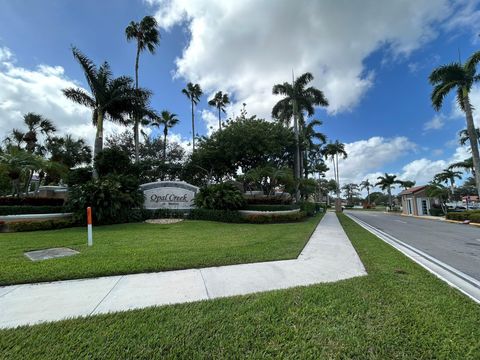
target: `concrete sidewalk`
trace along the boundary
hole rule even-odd
[[[56,321],[69,318],[155,306],[204,300],[307,285],[340,280],[358,276],[367,275],[363,265],[341,226],[335,214],[328,212],[317,227],[299,257],[294,260],[277,261],[154,273],[137,274],[89,279],[61,281],[48,283],[30,284],[0,287],[0,328],[7,328],[49,321]]]

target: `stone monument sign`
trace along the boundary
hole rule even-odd
[[[144,202],[144,208],[152,210],[157,209],[178,209],[185,210],[194,208],[193,200],[199,188],[185,182],[179,181],[161,181],[139,185],[144,194],[145,199]]]

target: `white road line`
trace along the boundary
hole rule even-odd
[[[479,281],[464,273],[410,245],[405,243],[389,234],[382,231],[351,214],[345,214],[351,219],[364,228],[398,250],[411,259],[442,280],[446,282],[451,286],[459,290],[476,302],[480,304],[480,281]]]

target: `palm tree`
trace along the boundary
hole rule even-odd
[[[312,119],[307,125],[302,128],[301,137],[301,151],[304,155],[303,164],[304,162],[303,170],[305,178],[307,177],[310,170],[313,172],[315,167],[321,162],[321,156],[320,149],[322,145],[326,143],[327,138],[326,135],[316,130],[315,127],[322,125],[322,121],[316,119]]]
[[[451,169],[445,169],[440,173],[436,174],[434,177],[434,182],[441,183],[450,184],[450,188],[451,196],[455,195],[454,194],[455,186],[455,179],[461,179],[461,175],[463,174],[459,171],[455,171]]]
[[[459,168],[472,173],[474,176],[475,172],[473,164],[473,158],[471,157],[462,161],[451,164],[447,169],[451,170],[453,169],[457,169]]]
[[[464,129],[460,131],[458,135],[459,135],[459,144],[462,146],[466,145],[469,140],[470,140],[469,137],[467,129]],[[477,140],[479,140],[480,142],[480,128],[476,128],[475,131],[477,136]]]
[[[199,84],[194,84],[190,82],[189,82],[186,87],[187,88],[182,89],[182,93],[190,100],[191,104],[192,127],[192,151],[195,151],[195,131],[194,110],[195,106],[198,104],[200,97],[203,93],[203,92]]]
[[[344,190],[349,205],[353,205],[353,197],[357,196],[358,194],[359,187],[358,184],[352,183],[348,183],[350,184],[345,184],[342,188],[342,190]]]
[[[20,196],[20,184],[22,177],[25,181],[24,187],[26,192],[28,191],[31,175],[35,171],[43,167],[46,161],[39,156],[22,149],[13,148],[8,152],[0,154],[0,167],[4,169],[12,184],[12,196]]]
[[[472,108],[469,97],[470,91],[474,83],[480,80],[480,75],[475,74],[477,65],[480,60],[480,52],[476,52],[463,64],[456,62],[450,64],[441,66],[432,71],[429,77],[429,81],[434,88],[431,97],[432,104],[435,110],[439,111],[443,104],[444,99],[450,91],[455,90],[458,104],[466,117],[467,131],[471,148],[475,172],[477,191],[480,196],[480,159],[477,134],[475,128]]]
[[[450,192],[448,188],[438,183],[432,182],[427,186],[426,191],[426,195],[431,198],[435,198],[440,200],[441,202],[441,206],[442,210],[446,215],[447,211],[447,205],[446,205],[450,195]]]
[[[165,110],[161,112],[160,116],[156,122],[155,122],[151,124],[159,127],[159,126],[163,125],[164,129],[163,130],[164,137],[163,146],[163,158],[164,164],[166,161],[167,142],[168,130],[171,128],[177,124],[178,124],[179,120],[177,117],[177,115],[166,110]]]
[[[38,146],[38,133],[48,136],[52,133],[56,131],[56,129],[51,121],[38,114],[32,113],[28,113],[24,115],[24,122],[28,129],[23,138],[26,144],[26,150],[32,154]]]
[[[208,105],[209,105],[218,109],[219,129],[220,130],[222,129],[221,116],[221,112],[225,113],[226,112],[225,107],[227,105],[231,102],[230,101],[227,93],[222,93],[222,91],[218,91],[211,100],[208,101]]]
[[[403,181],[399,179],[397,183],[405,190],[406,190],[415,186],[416,182],[414,181],[407,180]]]
[[[90,88],[91,94],[80,88],[69,88],[63,90],[64,95],[71,100],[92,109],[92,119],[93,123],[96,127],[96,134],[94,146],[94,157],[96,157],[103,148],[103,134],[104,120],[108,119],[123,124],[126,122],[126,115],[132,112],[138,107],[139,99],[144,97],[138,95],[141,93],[147,96],[148,92],[142,89],[136,90],[132,87],[133,80],[129,77],[123,76],[116,78],[113,77],[109,64],[105,62],[98,68],[92,61],[77,49],[73,48],[72,50],[74,58],[78,61],[82,68],[88,84]],[[96,172],[94,169],[94,177],[98,177]]]
[[[360,183],[360,189],[362,190],[366,189],[367,191],[367,204],[370,205],[370,189],[374,187],[373,186],[369,181],[368,178]]]
[[[7,149],[14,147],[18,149],[21,149],[25,140],[24,141],[25,133],[18,129],[13,129],[11,134],[4,139]]]
[[[328,101],[322,91],[312,86],[306,87],[314,78],[312,74],[308,72],[303,74],[298,78],[293,80],[292,84],[285,82],[282,84],[277,84],[273,86],[272,91],[273,95],[281,95],[285,97],[275,104],[272,110],[272,117],[288,125],[293,116],[293,125],[295,134],[296,150],[294,160],[294,171],[297,182],[301,177],[300,160],[301,162],[299,138],[299,117],[303,118],[303,113],[306,112],[308,116],[312,116],[315,111],[314,106],[328,106]],[[298,189],[299,183],[296,186],[296,198],[298,201]]]
[[[160,42],[160,36],[156,19],[151,16],[145,16],[139,23],[132,20],[125,30],[127,41],[135,40],[137,45],[135,67],[135,88],[139,89],[138,80],[138,75],[140,52],[147,50],[152,54],[154,54],[156,49]],[[134,117],[134,132],[135,154],[135,161],[139,162],[139,125],[140,119]]]
[[[337,196],[336,203],[336,211],[340,211],[340,191],[339,172],[339,168],[338,163],[339,155],[346,159],[348,155],[345,149],[345,145],[337,140],[333,143],[331,142],[325,146],[322,152],[326,159],[330,159],[332,161],[334,173],[335,180],[337,184],[337,188],[336,192]]]
[[[70,169],[74,167],[85,163],[87,164],[91,163],[92,153],[90,146],[86,145],[84,139],[75,139],[70,135],[68,134],[63,137],[53,137],[47,140],[46,148],[50,154],[50,160],[64,165]]]
[[[396,180],[397,176],[395,175],[390,175],[386,173],[385,172],[384,176],[377,177],[378,182],[374,185],[376,186],[380,186],[381,190],[383,191],[387,190],[389,201],[389,207],[391,210],[392,206],[392,196],[391,192],[392,188],[394,188],[393,184],[398,184],[399,182],[400,181]]]

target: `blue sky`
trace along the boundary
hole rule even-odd
[[[182,122],[174,130],[174,139],[187,145],[191,136],[189,104],[181,91],[187,81],[198,81],[206,91],[197,113],[197,130],[205,135],[216,120],[207,105],[208,97],[216,90],[229,91],[233,100],[227,115],[238,114],[242,102],[246,102],[249,113],[267,117],[275,98],[269,93],[273,83],[289,80],[293,68],[297,74],[308,70],[316,76],[315,85],[325,91],[331,103],[328,109],[318,109],[315,117],[324,121],[323,130],[330,139],[346,142],[351,155],[344,163],[343,181],[360,181],[386,171],[424,183],[450,162],[465,157],[466,149],[461,149],[455,141],[457,132],[464,127],[464,120],[455,108],[452,98],[447,99],[440,115],[434,112],[429,102],[431,88],[426,78],[435,66],[457,60],[460,53],[463,60],[478,49],[479,11],[478,1],[391,1],[386,4],[373,0],[361,3],[329,0],[316,4],[306,1],[295,7],[288,1],[246,1],[240,2],[168,0],[42,1],[4,1],[0,2],[0,78],[4,85],[0,93],[0,124],[3,128],[2,137],[14,126],[20,127],[22,113],[31,111],[43,113],[59,125],[60,130],[82,136],[91,136],[88,111],[74,107],[59,95],[62,86],[74,84],[85,86],[82,73],[72,57],[70,47],[74,44],[97,63],[107,60],[111,65],[115,75],[133,75],[135,45],[126,41],[123,30],[129,22],[150,14],[156,16],[161,26],[161,44],[154,56],[144,52],[141,57],[140,84],[154,91],[152,106],[159,110],[167,109],[178,114]],[[474,102],[480,110],[480,92],[475,89]]]

